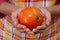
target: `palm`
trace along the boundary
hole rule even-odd
[[[20,32],[24,32],[28,33],[29,29],[27,28],[25,27],[27,26],[20,24],[18,21],[18,17],[17,19],[18,13],[21,11],[19,10],[14,12],[10,15],[5,16],[7,17],[7,21],[9,21],[12,25],[13,27],[17,28]]]
[[[43,9],[40,8],[41,12],[42,11],[44,18],[45,16],[44,21],[41,26],[37,26],[37,28],[32,30],[32,32],[36,33],[40,32],[40,30],[44,29],[50,24],[51,18],[50,12],[45,9],[41,8]]]

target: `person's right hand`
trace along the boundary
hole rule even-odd
[[[18,15],[22,9],[19,9],[11,13],[11,15],[7,15],[7,19],[13,26],[13,27],[17,28],[20,32],[29,33],[30,30],[27,28],[26,27],[26,26],[19,23],[18,20]]]
[[[48,10],[44,8],[40,8],[41,12],[42,10],[42,15],[44,16],[44,20],[42,24],[39,26],[38,26],[31,31],[35,34],[36,33],[40,33],[44,31],[44,29],[45,29],[50,25],[51,19],[51,14]]]

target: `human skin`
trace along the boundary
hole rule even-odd
[[[5,3],[0,4],[0,13],[7,15],[7,19],[13,26],[14,27],[15,27],[19,30],[19,29],[23,29],[25,30],[21,30],[19,31],[28,33],[27,31],[29,31],[28,27],[27,29],[25,25],[23,25],[19,24],[17,18],[17,14],[20,12],[21,8],[17,7],[14,5],[8,2],[3,2]]]
[[[60,4],[50,7],[45,8],[52,14],[50,15],[56,16],[54,15],[58,16],[59,15],[60,17]]]
[[[45,9],[46,9],[46,13],[45,14],[47,13],[48,14],[47,12],[50,12],[52,18],[52,16],[53,16],[57,17],[55,16],[60,16],[60,4],[50,7],[42,8]],[[39,31],[41,31],[43,29],[48,28],[45,26],[37,26],[37,28],[32,30],[34,33],[39,33]],[[46,22],[48,25],[50,24],[48,24],[49,20]],[[48,19],[50,18],[49,16]],[[46,16],[48,16],[47,14]]]
[[[15,6],[10,3],[6,2],[5,2],[1,4],[0,7],[0,12],[6,15],[11,15],[12,13],[13,12],[17,10],[18,8],[19,10],[19,8]],[[43,9],[47,9],[48,13],[49,11],[51,15],[55,16],[56,15],[60,15],[60,10],[59,12],[60,8],[60,4],[58,5],[57,5],[50,7],[45,8]],[[43,27],[38,28],[41,29],[45,27]],[[36,31],[38,29],[35,29],[35,33]],[[13,18],[13,20],[14,20],[14,19]],[[28,30],[29,30],[29,29],[28,28]],[[33,30],[33,32],[34,32],[34,31]],[[29,31],[29,33],[30,33],[30,32]]]

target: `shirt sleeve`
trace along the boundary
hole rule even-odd
[[[7,2],[9,0],[0,0],[0,4],[4,3],[2,2]]]

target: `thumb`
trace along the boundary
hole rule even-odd
[[[43,12],[41,13],[44,14],[46,23],[46,25],[50,25],[49,24],[51,20],[51,16],[50,12],[46,9],[44,8],[39,9]]]

